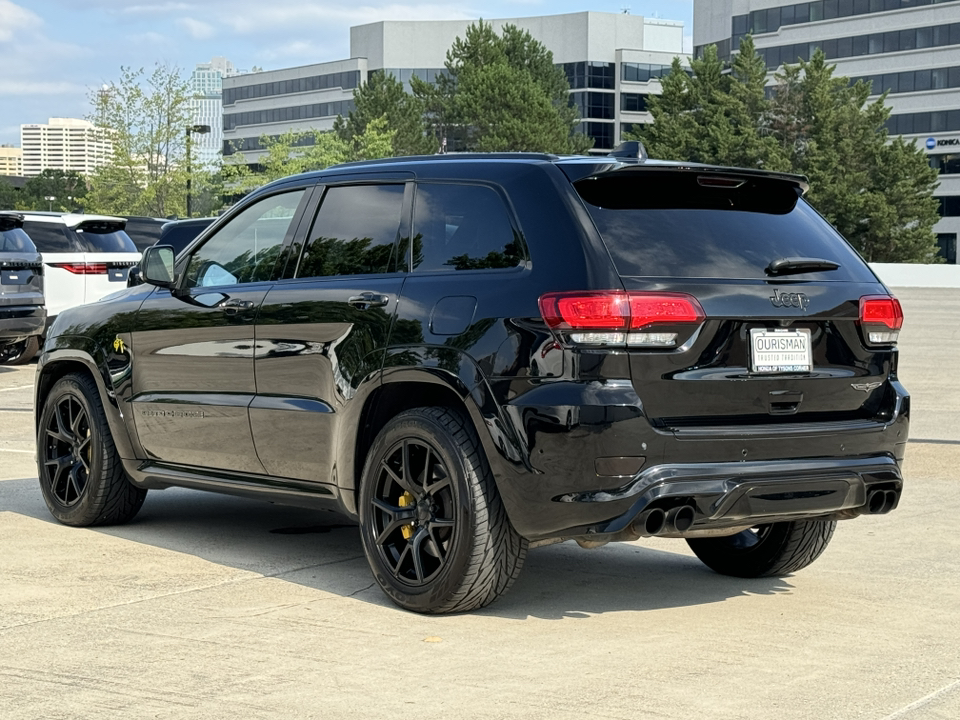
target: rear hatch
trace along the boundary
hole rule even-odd
[[[139,262],[140,254],[134,243],[124,230],[125,222],[101,219],[81,221],[73,230],[84,252],[84,272],[86,279],[84,299],[86,303],[94,302],[125,287],[129,269]]]
[[[11,214],[0,214],[0,308],[43,305],[43,266],[40,255],[28,236],[22,229],[22,217]]]
[[[630,312],[624,345],[630,356],[631,377],[649,419],[658,428],[680,434],[722,434],[755,425],[882,420],[892,412],[893,394],[886,381],[896,372],[896,336],[902,321],[900,306],[851,246],[802,199],[803,178],[758,173],[663,167],[625,168],[586,178],[574,183],[605,243],[621,277]]]

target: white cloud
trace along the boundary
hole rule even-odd
[[[214,27],[207,23],[189,17],[187,18],[181,18],[177,20],[177,24],[184,29],[193,39],[200,40],[208,39],[214,36],[216,32]]]
[[[15,35],[19,36],[23,31],[41,26],[43,22],[39,16],[27,9],[15,4],[9,0],[0,0],[0,42],[7,42],[13,39]]]

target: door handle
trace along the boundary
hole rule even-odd
[[[251,310],[255,305],[253,301],[236,299],[228,299],[220,305],[225,314],[233,315],[242,310]]]
[[[389,296],[371,292],[364,292],[359,295],[348,297],[347,303],[359,309],[365,310],[371,307],[385,307],[389,302]]]

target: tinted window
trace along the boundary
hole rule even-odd
[[[400,184],[383,185],[340,186],[327,189],[313,226],[297,272],[297,277],[315,277],[384,273],[396,270],[395,248],[399,231],[403,204],[404,186]]]
[[[793,186],[787,182],[752,180],[739,187],[702,187],[695,173],[653,174],[641,177],[617,177],[583,180],[576,185],[622,276],[733,278],[766,278],[765,268],[771,261],[786,257],[810,257],[835,261],[842,266],[836,271],[803,274],[804,279],[869,282],[875,280],[860,258],[835,230],[798,196]]]
[[[283,242],[305,192],[301,189],[264,198],[247,207],[234,217],[191,255],[187,272],[187,287],[211,287],[269,280],[281,251]]]
[[[190,224],[177,224],[165,228],[161,234],[157,244],[169,245],[174,248],[175,254],[179,254],[182,250],[206,228],[207,224],[188,223]]]
[[[26,221],[23,228],[27,233],[40,253],[62,253],[83,252],[73,237],[72,232],[69,236],[64,225],[50,223],[43,223]]]
[[[137,252],[136,246],[124,230],[110,231],[103,231],[99,229],[79,228],[75,231],[82,247],[85,252]]]
[[[31,240],[23,230],[19,228],[14,228],[4,231],[0,231],[0,252],[21,252],[32,253],[37,251]]]
[[[419,271],[449,271],[516,267],[523,259],[522,244],[510,221],[510,216],[499,194],[489,187],[465,185],[420,184],[417,189],[414,213],[413,269]]]

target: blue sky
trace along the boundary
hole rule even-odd
[[[475,0],[361,0],[357,3],[328,0],[0,0],[0,143],[19,145],[19,124],[47,122],[49,117],[84,117],[90,112],[89,93],[104,83],[118,79],[121,66],[150,68],[157,62],[179,67],[186,76],[196,64],[223,55],[243,70],[256,66],[272,69],[340,59],[349,57],[349,26],[383,20],[444,19],[516,17],[585,11],[618,12],[628,5],[632,14],[684,21],[686,35],[692,35],[692,0],[497,0],[480,3]]]

